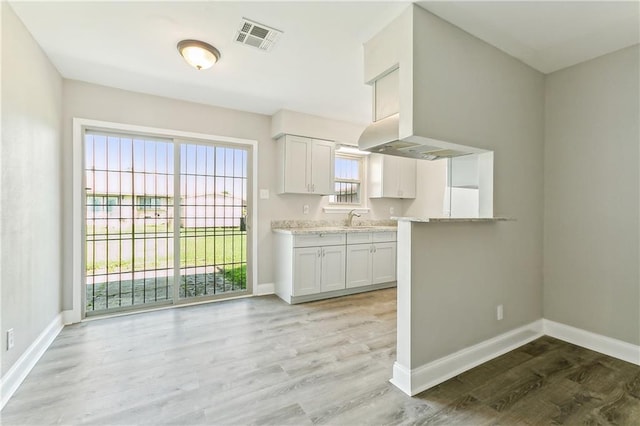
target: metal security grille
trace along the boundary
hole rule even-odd
[[[181,225],[180,248],[180,298],[185,298],[245,291],[247,287],[246,272],[247,150],[226,147],[183,144],[180,149],[181,165],[180,169],[181,201],[180,205]]]
[[[87,315],[175,302],[179,299],[210,297],[247,292],[247,234],[246,230],[247,200],[247,149],[213,145],[205,145],[131,135],[108,134],[95,131],[85,131],[86,226],[85,293]]]
[[[173,199],[174,163],[173,142],[132,136],[115,135],[87,132],[85,136],[86,218],[86,313],[108,310],[171,300],[172,296],[173,266]]]
[[[361,190],[361,157],[343,156],[336,154],[335,163],[335,175],[334,184],[335,195],[330,196],[330,202],[337,204],[360,204],[361,200],[360,194]]]

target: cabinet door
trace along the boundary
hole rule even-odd
[[[416,164],[417,160],[413,159],[398,157],[399,171],[399,180],[398,189],[399,197],[404,198],[416,198]]]
[[[310,177],[311,140],[307,138],[285,135],[284,160],[284,192],[289,193],[309,193],[311,188]]]
[[[382,184],[382,191],[383,197],[390,198],[400,198],[401,196],[399,187],[401,170],[400,163],[401,158],[387,155],[383,155]]]
[[[314,194],[328,195],[334,193],[335,156],[335,146],[333,142],[320,140],[313,140],[311,147],[311,160],[310,164],[311,174],[311,187]]]
[[[346,253],[346,249],[344,245],[340,246],[330,246],[322,247],[321,288],[322,292],[344,289],[345,287],[345,275]]]
[[[416,164],[417,160],[413,159],[394,156],[377,154],[371,154],[368,161],[369,171],[369,198],[415,198],[416,190]]]
[[[372,262],[372,284],[384,283],[394,281],[396,280],[396,242],[388,242],[386,243],[377,243],[373,245]]]
[[[294,249],[293,280],[293,296],[299,296],[318,293],[320,292],[320,282],[321,248],[317,247],[310,247],[308,248],[298,248]]]
[[[372,259],[372,244],[356,244],[347,246],[347,272],[346,287],[350,288],[369,285],[372,283],[372,267],[371,263]]]

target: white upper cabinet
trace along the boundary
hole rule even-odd
[[[378,154],[371,154],[369,157],[368,170],[369,198],[415,198],[416,190],[416,160],[407,158]]]
[[[335,145],[333,142],[315,139],[311,141],[311,177],[312,193],[324,195],[333,194],[334,190],[335,158]]]
[[[328,195],[333,193],[334,180],[335,146],[334,142],[291,135],[286,135],[278,139],[278,193],[290,193],[307,194]]]

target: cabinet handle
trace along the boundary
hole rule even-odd
[[[318,255],[319,258],[321,255],[321,253],[322,249],[318,249],[317,253]]]
[[[315,184],[311,184],[311,189],[312,187],[311,192],[315,192]]]
[[[322,250],[322,257],[325,257],[326,253],[326,252],[323,248]]]

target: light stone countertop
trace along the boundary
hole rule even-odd
[[[440,223],[472,222],[488,222],[511,221],[517,220],[513,218],[502,217],[480,218],[452,218],[440,217],[436,218],[418,217],[391,217],[395,220],[404,222],[433,223],[433,222]]]
[[[392,220],[364,221],[358,221],[351,227],[346,226],[346,221],[340,221],[335,222],[329,221],[308,221],[284,220],[282,221],[272,221],[272,231],[277,233],[292,234],[298,235],[303,234],[311,234],[350,233],[375,232],[397,232],[397,227],[396,221]]]
[[[378,232],[397,232],[397,226],[354,226],[350,227],[344,226],[335,226],[333,227],[312,227],[290,228],[272,228],[272,232],[297,235],[304,234],[316,234],[347,233]]]

